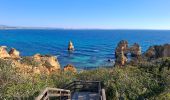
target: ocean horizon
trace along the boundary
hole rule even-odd
[[[155,45],[159,45],[163,44],[170,43],[170,30],[153,30],[145,29],[147,30],[137,29],[133,30],[129,29],[117,29],[113,30],[101,29],[10,29],[8,30],[0,30],[0,46],[4,45],[10,48],[15,48],[20,51],[22,57],[23,56],[31,56],[37,53],[39,53],[45,55],[47,54],[56,56],[58,59],[62,67],[68,64],[72,64],[76,66],[76,68],[88,68],[106,66],[112,66],[114,62],[108,62],[108,59],[111,59],[111,61],[114,61],[115,57],[114,55],[115,49],[119,41],[123,40],[127,40],[130,46],[134,43],[138,43],[141,47],[142,48],[142,52],[146,51],[150,46]],[[67,51],[68,45],[68,44],[70,40],[72,41],[75,48],[75,51],[71,53]]]

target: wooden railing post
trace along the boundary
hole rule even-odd
[[[106,98],[105,89],[102,89],[102,100],[106,100]]]

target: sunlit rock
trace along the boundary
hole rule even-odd
[[[128,59],[127,58],[124,54],[124,47],[122,47],[121,52],[118,56],[117,54],[117,57],[115,61],[115,65],[123,66],[127,63]]]
[[[20,52],[18,51],[14,48],[13,48],[9,51],[9,55],[12,57],[10,58],[20,58]]]
[[[77,71],[75,67],[73,65],[69,64],[64,67],[64,71],[68,71],[76,73]]]
[[[122,49],[125,56],[127,56],[128,53],[128,42],[126,40],[122,40],[118,44],[115,51],[115,57],[117,58],[122,53]],[[122,48],[123,48],[123,49]]]
[[[68,50],[71,51],[75,50],[74,49],[74,46],[72,42],[70,41],[68,46]]]
[[[1,46],[0,49],[0,58],[6,58],[10,57],[10,56],[7,51],[6,48],[8,47],[4,46]]]
[[[139,58],[141,55],[141,48],[139,44],[135,43],[130,47],[131,58],[132,57]]]

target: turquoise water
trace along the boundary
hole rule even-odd
[[[59,61],[62,66],[64,66],[69,63],[73,64],[78,68],[91,67],[95,67],[107,65],[111,65],[113,64],[106,61],[109,59],[113,59],[114,61],[114,51],[117,44],[120,40],[128,40],[129,44],[131,45],[136,42],[140,44],[142,48],[142,51],[145,51],[148,47],[152,45],[159,44],[170,43],[170,31],[162,30],[27,30],[21,29],[23,30],[0,30],[0,45],[5,45],[9,47],[13,47],[17,49],[21,52],[21,55],[26,56],[34,55],[36,53],[45,54],[49,54],[57,56]],[[69,53],[67,50],[69,40],[72,40],[75,47],[75,51],[73,53]]]

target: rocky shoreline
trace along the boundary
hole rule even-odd
[[[47,55],[36,54],[32,56],[20,56],[20,52],[14,48],[13,48],[8,52],[6,46],[1,46],[0,49],[0,59],[7,60],[11,61],[19,70],[20,72],[25,73],[38,73],[36,74],[44,73],[49,74],[53,72],[64,71],[70,71],[74,73],[78,72],[77,71],[76,67],[70,64],[67,65],[62,69],[58,60],[55,56]],[[170,44],[158,45],[152,46],[148,48],[148,50],[142,54],[140,45],[137,43],[135,43],[131,46],[129,46],[128,41],[125,40],[121,40],[118,44],[115,50],[115,62],[114,66],[118,66],[122,67],[130,63],[137,63],[140,61],[146,60],[148,61],[159,58],[164,57],[170,57]],[[73,43],[70,40],[68,47],[68,51],[73,51],[74,49]]]
[[[119,42],[116,48],[115,52],[115,56],[116,60],[115,61],[115,66],[123,66],[127,64],[132,62],[135,63],[139,63],[137,62],[142,61],[144,60],[149,61],[160,58],[166,57],[170,57],[170,44],[158,45],[151,46],[142,54],[140,45],[138,43],[134,43],[133,45],[129,47],[128,42],[129,41],[123,40]],[[128,60],[129,59],[131,60]]]

